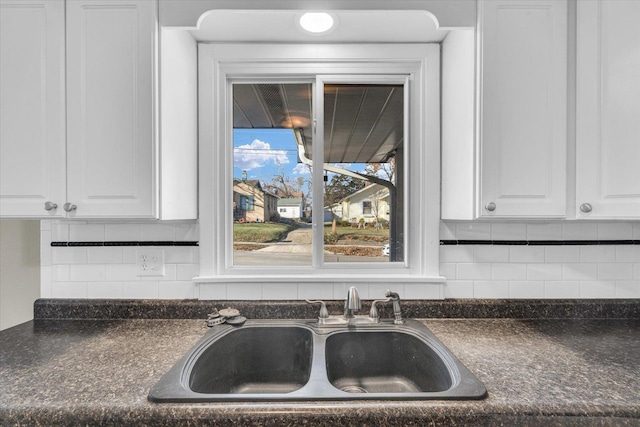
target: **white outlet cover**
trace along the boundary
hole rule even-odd
[[[158,276],[165,276],[164,249],[150,248],[148,249],[140,249],[136,250],[136,266],[137,276],[141,277]]]

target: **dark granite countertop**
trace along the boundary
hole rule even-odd
[[[640,319],[486,319],[424,319],[425,323],[487,387],[489,397],[480,401],[344,401],[248,403],[162,404],[147,402],[147,392],[170,367],[198,341],[207,330],[202,320],[173,319],[37,320],[0,332],[0,425],[202,425],[263,426],[336,425],[364,426],[409,425],[418,426],[474,425],[560,426],[571,425],[640,425]]]

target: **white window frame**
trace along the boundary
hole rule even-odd
[[[354,284],[387,283],[441,283],[445,279],[439,275],[440,100],[440,49],[438,44],[307,45],[199,44],[199,108],[200,276],[193,279],[197,283],[267,283],[274,282]],[[322,263],[323,229],[314,223],[314,254],[311,266],[232,266],[233,245],[232,214],[228,208],[232,195],[233,168],[231,82],[262,82],[266,81],[287,83],[314,82],[314,115],[322,124],[322,83],[372,83],[405,84],[405,102],[409,103],[405,126],[408,146],[406,158],[405,237],[406,255],[404,263]],[[316,142],[322,139],[322,126],[317,126],[314,144],[314,162],[319,161],[320,145]],[[314,194],[322,194],[322,180],[314,180]],[[322,201],[314,201],[314,212],[322,205]],[[317,164],[313,170],[322,170],[322,164]]]

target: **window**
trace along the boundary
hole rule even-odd
[[[363,201],[362,204],[362,211],[363,215],[371,215],[372,213],[372,206],[371,201]]]
[[[326,282],[330,283],[417,282],[441,281],[438,273],[439,183],[439,46],[426,45],[374,45],[366,49],[353,45],[307,46],[200,45],[200,119],[201,275],[197,282]],[[235,250],[234,216],[225,208],[234,198],[234,183],[244,180],[257,182],[265,197],[280,201],[302,199],[289,222],[309,233],[308,253],[302,262],[294,263],[291,256],[281,255],[272,259]],[[379,232],[389,243],[395,255],[386,258],[371,253],[365,267],[362,262],[366,256],[356,261],[333,252],[334,226],[352,230],[352,217],[366,214],[377,226],[356,232]],[[306,175],[295,191],[288,192],[287,185],[273,185],[273,177],[282,184],[291,184],[293,175],[276,176],[284,165]],[[278,145],[254,135],[256,129],[288,132],[289,142]],[[276,172],[263,177],[246,153],[273,163]],[[259,125],[254,108],[265,112],[265,122]],[[384,106],[400,105],[400,114],[392,114]],[[348,125],[358,120],[369,125],[350,129]],[[264,204],[256,197],[253,208],[258,212]],[[277,208],[279,213],[287,212],[286,206]],[[394,169],[395,176],[383,175]]]
[[[254,211],[254,199],[253,197],[241,196],[241,208],[246,211]]]

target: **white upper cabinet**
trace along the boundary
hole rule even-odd
[[[480,139],[478,215],[482,217],[564,217],[566,212],[567,66],[567,2],[560,0],[492,0],[480,2],[480,102],[479,109]]]
[[[61,205],[65,202],[65,100],[64,69],[65,52],[64,17],[64,0],[0,0],[0,216],[15,217],[57,217],[65,215]]]
[[[576,144],[577,157],[576,170],[576,218],[640,218],[640,2],[636,0],[578,1],[577,36],[577,121]]]
[[[155,99],[156,26],[157,18],[156,2],[147,0],[67,0],[67,147],[68,173],[67,202],[77,206],[76,217],[154,217],[157,213],[155,166],[156,162]]]

